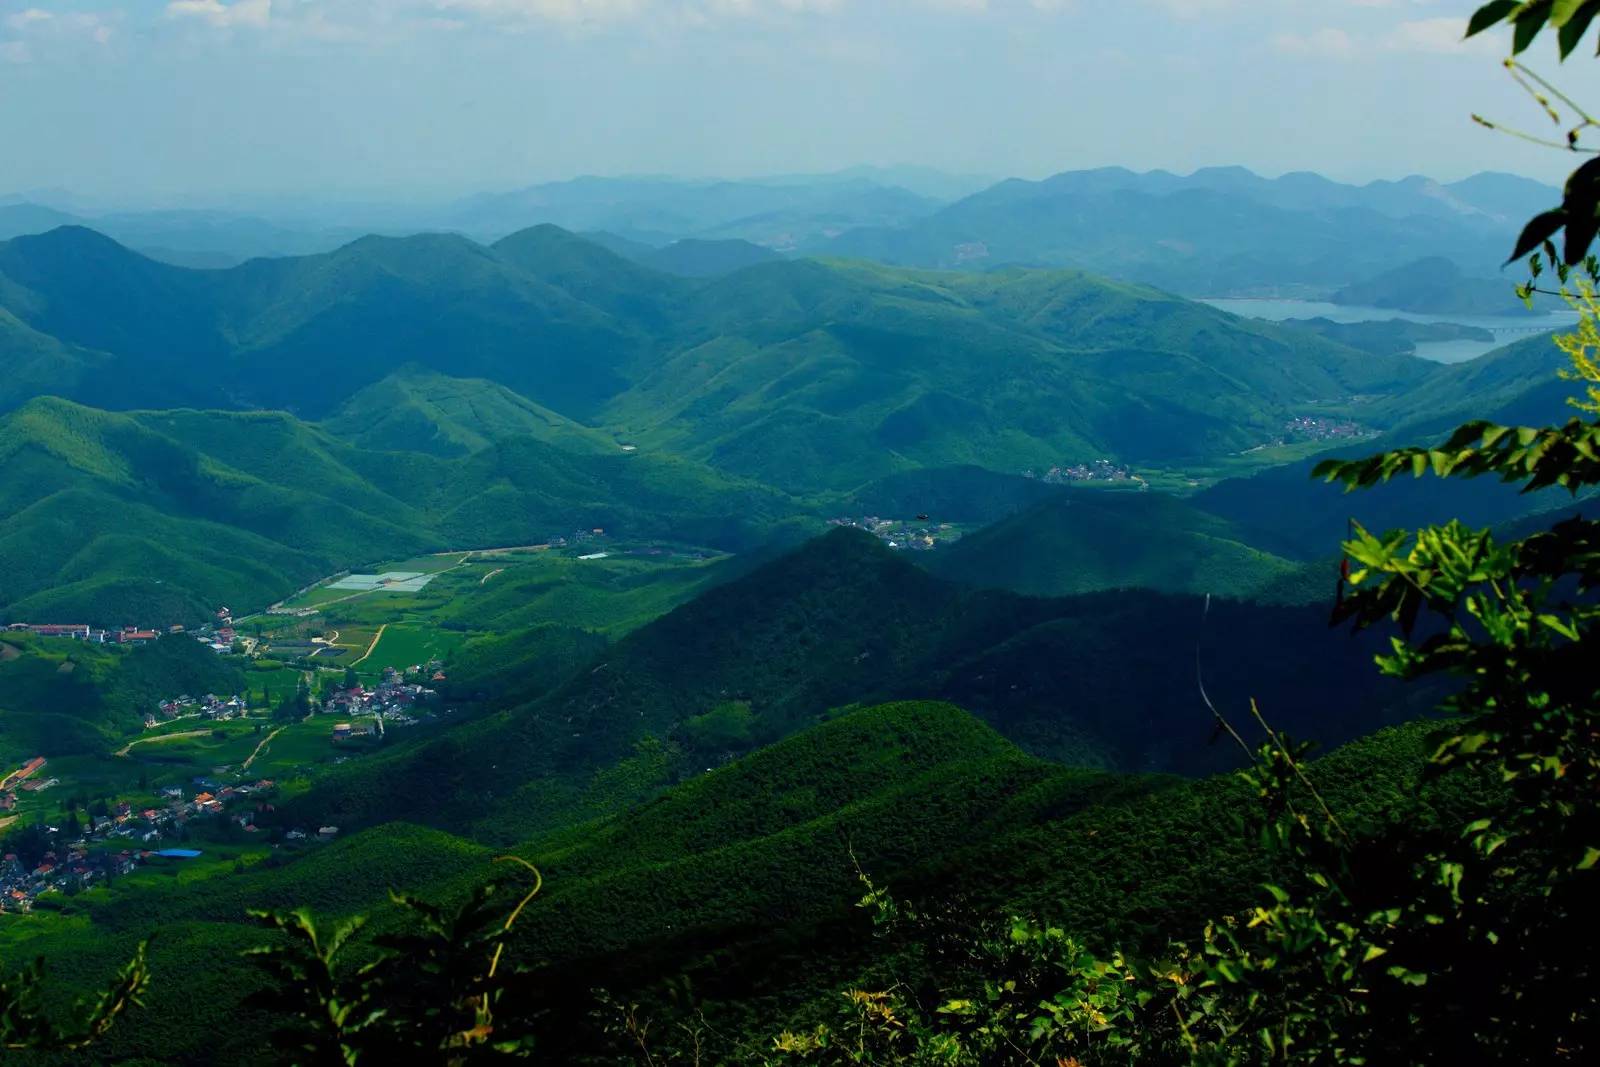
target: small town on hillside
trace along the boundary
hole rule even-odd
[[[272,780],[226,785],[208,778],[196,778],[189,789],[174,785],[159,790],[160,805],[137,810],[127,801],[91,805],[86,824],[78,822],[76,812],[70,813],[66,827],[44,825],[37,855],[24,855],[21,849],[0,856],[0,912],[30,912],[39,897],[52,891],[70,894],[133,872],[140,865],[197,858],[202,852],[169,844],[186,842],[190,826],[200,821],[226,820],[244,834],[257,834],[257,816],[274,810],[270,800],[277,788]],[[0,790],[14,799],[13,789],[46,788],[56,780],[39,777],[48,761],[38,756],[0,781]],[[303,830],[285,834],[285,839],[306,840],[310,836]],[[327,827],[318,832],[323,841],[337,835],[337,828]]]
[[[188,845],[191,831],[206,827],[204,838],[223,832],[240,841],[259,833],[275,847],[333,840],[337,827],[257,826],[258,816],[273,809],[274,781],[246,777],[249,760],[230,774],[224,766],[179,785],[163,785],[152,793],[160,802],[149,806],[108,797],[86,804],[87,814],[80,823],[76,802],[63,801],[61,814],[39,808],[43,800],[28,803],[26,820],[42,820],[19,836],[28,847],[13,844],[0,859],[0,912],[27,912],[44,893],[72,894],[132,873],[145,865],[187,862],[203,854]],[[354,754],[385,738],[388,728],[412,726],[437,717],[438,684],[446,680],[442,661],[434,659],[401,670],[388,665],[374,678],[348,670],[308,699],[306,722],[327,721],[327,744]],[[12,623],[4,630],[52,640],[135,647],[161,640],[194,638],[223,656],[249,651],[256,641],[236,634],[230,609],[220,608],[214,621],[193,630],[175,626],[163,631],[132,626],[102,629],[82,623]],[[272,711],[246,694],[182,693],[160,698],[142,714],[142,724],[153,740],[162,741],[182,719],[214,726]],[[52,774],[52,761],[45,753],[0,776],[0,824],[17,822],[21,801],[49,790],[75,788],[69,771]]]
[[[1037,479],[1047,484],[1066,484],[1086,482],[1134,483],[1143,488],[1148,488],[1145,479],[1133,473],[1128,466],[1105,459],[1098,459],[1091,462],[1052,466],[1041,475],[1032,469],[1023,470],[1023,478]]]
[[[1349,420],[1317,416],[1299,416],[1289,420],[1284,424],[1282,437],[1278,443],[1285,441],[1331,441],[1360,440],[1376,436],[1376,432]]]
[[[892,550],[928,551],[940,546],[952,543],[960,538],[961,533],[953,524],[932,522],[927,515],[919,515],[913,520],[886,519],[875,516],[865,516],[858,518],[838,517],[827,520],[830,526],[862,529],[874,535]]]

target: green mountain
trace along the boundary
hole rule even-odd
[[[1463,363],[1448,366],[1407,394],[1374,404],[1373,421],[1398,427],[1373,440],[1333,447],[1309,459],[1218,483],[1196,494],[1196,506],[1252,530],[1252,543],[1294,559],[1321,559],[1344,535],[1352,518],[1371,529],[1416,528],[1448,514],[1476,527],[1500,526],[1539,512],[1571,505],[1573,499],[1559,488],[1519,495],[1492,481],[1404,479],[1348,496],[1310,478],[1311,470],[1324,458],[1357,458],[1391,448],[1442,442],[1461,423],[1478,418],[1515,426],[1565,422],[1574,413],[1567,401],[1574,393],[1574,384],[1557,376],[1568,360],[1547,334],[1538,334]]]
[[[1149,289],[1067,272],[1006,272],[987,275],[927,274],[854,263],[798,261],[748,268],[696,292],[687,343],[606,408],[603,418],[643,445],[684,454],[724,470],[794,490],[847,489],[914,467],[971,464],[1012,472],[1111,455],[1142,462],[1172,462],[1244,450],[1278,433],[1289,412],[1357,394],[1402,390],[1435,372],[1418,360],[1363,355],[1316,339],[1241,319]]]
[[[5,353],[7,373],[0,383],[0,411],[9,410],[36,396],[57,392],[81,395],[93,392],[96,379],[106,372],[109,357],[64,342],[32,328],[4,308],[0,308],[0,351]]]
[[[1467,277],[1457,264],[1443,257],[1433,256],[1414,261],[1342,288],[1331,296],[1332,303],[1385,308],[1432,314],[1528,316],[1529,311],[1515,293],[1515,284],[1508,279]],[[1541,300],[1541,305],[1560,306],[1558,302]]]
[[[1565,398],[1574,394],[1574,386],[1558,376],[1568,365],[1568,358],[1553,342],[1551,334],[1541,333],[1512,343],[1468,362],[1451,365],[1407,394],[1383,401],[1383,420],[1398,426],[1397,433],[1439,433],[1475,417],[1526,425],[1566,421],[1572,411]]]
[[[326,255],[252,261],[226,271],[193,271],[150,261],[89,230],[66,228],[43,235],[17,238],[0,247],[0,303],[31,327],[66,342],[113,355],[97,395],[120,397],[119,407],[196,405],[276,407],[323,415],[357,390],[409,362],[495,380],[576,416],[623,385],[618,367],[649,344],[639,325],[617,321],[601,307],[583,301],[465,238],[439,235],[362,239]]]
[[[1366,354],[1298,332],[1250,322],[1152,290],[1068,272],[932,274],[855,263],[767,262],[703,281],[653,271],[550,225],[483,247],[459,237],[367,238],[323,256],[253,261],[227,271],[192,271],[153,262],[87,230],[69,228],[0,245],[0,352],[18,368],[0,395],[20,405],[0,423],[0,604],[9,616],[82,615],[111,622],[195,620],[217,602],[257,607],[336,569],[428,549],[518,544],[589,525],[726,547],[746,547],[790,521],[854,506],[882,487],[901,496],[920,470],[981,469],[1005,474],[1104,457],[1157,465],[1207,465],[1276,437],[1287,418],[1374,395],[1393,405],[1442,373],[1419,359]],[[328,415],[318,426],[284,413],[216,411],[265,404]],[[121,414],[28,397],[35,392],[87,397]]]
[[[1493,342],[1496,335],[1485,328],[1448,323],[1424,323],[1398,319],[1352,322],[1336,322],[1324,317],[1292,319],[1279,323],[1283,327],[1307,330],[1340,344],[1377,355],[1414,354],[1417,343],[1462,340]]]
[[[1186,593],[1212,593],[1246,600],[1297,570],[1291,562],[1250,546],[1238,527],[1162,493],[1079,490],[1053,494],[1038,504],[964,538],[929,558],[929,569],[943,578],[1036,596],[1063,596],[1124,587]]]
[[[0,305],[22,326],[0,334],[29,366],[33,389],[118,407],[267,407],[325,416],[401,366],[494,382],[559,415],[784,488],[843,490],[916,466],[974,463],[1003,471],[1106,456],[1166,464],[1236,452],[1268,440],[1307,405],[1403,391],[1436,371],[1422,361],[1366,355],[1295,332],[1243,320],[1148,289],[1063,271],[941,276],[851,263],[768,262],[698,283],[648,269],[555,227],[541,225],[485,248],[459,237],[366,238],[325,255],[253,261],[227,271],[192,271],[155,263],[87,230],[66,228],[0,245]],[[47,338],[68,349],[40,355]]]
[[[136,647],[100,646],[78,641],[37,638],[30,634],[0,631],[0,761],[0,777],[33,756],[63,757],[104,752],[111,741],[137,728],[144,715],[155,711],[158,703],[184,693],[230,695],[244,691],[242,671],[198,642],[177,637]]]
[[[1445,186],[1420,178],[1354,187],[1302,172],[1266,180],[1238,167],[1219,167],[1180,177],[1160,170],[1141,175],[1121,168],[1062,173],[1040,181],[1006,180],[915,221],[896,227],[863,227],[809,247],[809,251],[861,257],[910,266],[985,270],[1014,265],[1081,268],[1203,296],[1298,293],[1321,296],[1412,260],[1440,254],[1461,265],[1501,261],[1522,220],[1555,200],[1552,191],[1535,183],[1466,182]]]
[[[436,380],[408,392],[412,422],[426,440],[447,440],[508,416],[559,431],[564,444],[589,443],[587,452],[567,451],[524,433],[460,457],[360,447],[284,413],[176,411],[109,413],[54,399],[32,401],[0,421],[0,606],[11,619],[68,616],[115,624],[196,621],[220,603],[256,608],[335,570],[429,550],[518,544],[591,526],[742,548],[781,507],[775,494],[667,457],[594,452],[595,439],[497,390],[476,388],[477,397],[494,400],[469,419],[459,411],[440,421],[446,406]],[[337,426],[349,430],[354,416],[347,411]]]
[[[520,842],[512,851],[539,864],[546,888],[519,917],[511,959],[537,965],[528,994],[550,1014],[540,1048],[562,1061],[602,1047],[590,997],[596,984],[664,1011],[661,977],[685,975],[735,1063],[759,1054],[783,1020],[871,968],[883,945],[866,937],[858,869],[905,898],[986,914],[1024,908],[1095,945],[1162,945],[1167,937],[1189,935],[1217,910],[1244,908],[1274,874],[1269,857],[1225,815],[1250,804],[1248,788],[1232,776],[1195,782],[1068,769],[1028,757],[954,706],[914,701],[851,711],[714,771],[695,775],[641,806]],[[323,915],[370,914],[363,938],[386,932],[395,917],[385,894],[394,885],[431,899],[457,899],[496,874],[488,848],[406,823],[389,823],[285,860],[191,883],[124,885],[61,907],[75,920],[35,929],[19,947],[48,954],[64,992],[96,982],[148,930],[163,931],[152,945],[153,986],[145,1007],[112,1030],[96,1053],[113,1060],[157,1056],[167,1063],[254,1062],[266,1056],[267,1018],[242,1001],[262,980],[238,955],[265,935],[243,920],[247,907],[308,907]],[[1426,729],[1410,727],[1357,743],[1312,764],[1308,772],[1355,833],[1371,832],[1391,810],[1416,827],[1449,823],[1463,795],[1424,773],[1430,748]],[[937,944],[920,945],[913,926],[894,963],[915,977],[936,960]],[[201,965],[215,979],[215,991],[196,999],[175,979]]]
[[[540,406],[504,387],[481,379],[453,378],[421,369],[403,369],[355,394],[321,425],[327,432],[362,448],[376,451],[421,452],[444,457],[459,456],[489,448],[496,442],[526,437],[570,451],[591,454],[616,454],[619,445],[608,436]]]
[[[294,804],[295,817],[351,827],[399,817],[506,841],[613,810],[722,757],[780,739],[813,723],[829,708],[898,699],[945,699],[967,708],[1028,750],[1082,766],[1198,772],[1230,765],[1234,754],[1204,743],[1210,722],[1194,688],[1194,649],[1202,646],[1208,688],[1220,706],[1239,708],[1253,695],[1275,710],[1291,733],[1329,741],[1344,739],[1389,720],[1396,692],[1368,668],[1372,642],[1330,637],[1324,609],[1259,606],[1140,591],[1047,600],[966,588],[934,578],[859,531],[837,530],[740,578],[717,586],[618,641],[562,686],[526,704],[453,729],[437,740],[389,749],[323,780]],[[713,711],[739,729],[709,731]]]

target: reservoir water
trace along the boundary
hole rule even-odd
[[[1460,363],[1476,358],[1492,350],[1544,331],[1567,328],[1577,321],[1577,313],[1568,311],[1502,316],[1421,314],[1374,307],[1288,299],[1219,298],[1200,301],[1238,316],[1276,322],[1290,319],[1323,318],[1342,323],[1392,320],[1397,319],[1422,323],[1450,323],[1483,328],[1496,334],[1493,342],[1465,340],[1419,343],[1416,347],[1416,356],[1443,363]]]

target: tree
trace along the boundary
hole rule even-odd
[[[84,1049],[104,1035],[119,1018],[132,1008],[142,1004],[141,997],[149,982],[145,943],[141,944],[133,957],[118,973],[112,984],[91,1001],[81,1001],[73,1013],[75,1021],[64,1028],[41,1010],[40,1002],[44,992],[45,966],[42,958],[14,972],[0,972],[0,1048],[12,1051],[72,1052]]]
[[[379,957],[358,967],[346,962],[347,951],[366,922],[361,917],[328,929],[303,908],[290,913],[252,912],[251,917],[286,936],[283,941],[246,952],[272,978],[272,986],[251,1000],[277,1013],[284,1023],[275,1046],[297,1049],[308,1062],[352,1065],[394,1062],[461,1064],[529,1056],[531,1013],[511,1015],[501,1011],[506,994],[518,985],[524,971],[503,960],[506,941],[519,915],[540,890],[539,872],[517,857],[502,857],[497,862],[515,862],[533,874],[533,883],[506,914],[498,914],[492,903],[502,887],[486,884],[456,908],[443,908],[400,893],[390,896],[409,922],[398,931],[373,938]]]

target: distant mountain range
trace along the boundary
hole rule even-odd
[[[656,270],[554,226],[539,226],[484,246],[455,235],[363,239],[332,252],[201,272],[152,261],[95,232],[72,226],[0,243],[0,475],[0,605],[11,613],[190,619],[210,600],[256,606],[338,568],[423,549],[502,544],[591,524],[737,549],[826,515],[940,511],[949,519],[990,522],[1041,500],[1020,474],[1104,459],[1177,473],[1252,470],[1246,454],[1281,437],[1290,422],[1434,433],[1455,413],[1559,409],[1558,352],[1541,338],[1456,368],[1394,354],[1404,339],[1250,321],[1146,287],[1060,270],[934,273],[855,262],[770,258],[737,243],[692,244],[680,254],[729,268],[698,278]],[[1339,531],[1316,517],[1340,504],[1327,490],[1289,516],[1271,510],[1303,489],[1260,480],[1222,490],[1210,517],[1171,504],[1049,504],[951,555],[951,575],[1037,594],[1135,585],[1250,593],[1282,580],[1312,542],[1325,550]],[[1169,508],[1147,522],[1136,508]],[[1167,541],[1141,540],[1154,523]]]
[[[1038,182],[1010,179],[904,226],[858,229],[810,249],[923,267],[982,269],[1009,264],[1078,267],[1199,296],[1279,294],[1322,297],[1415,260],[1438,255],[1474,273],[1503,260],[1522,221],[1559,201],[1558,191],[1527,179],[1489,173],[1446,185],[1420,177],[1351,187],[1308,173],[1265,179],[1240,168],[1210,168],[1183,178],[1160,170],[1142,174],[1118,168],[1060,174]]]
[[[1260,444],[1302,405],[1405,388],[1435,373],[1437,367],[1408,357],[1367,355],[1305,333],[1252,322],[1151,290],[1068,271],[933,275],[861,264],[774,260],[699,282],[648,269],[553,226],[522,231],[487,247],[454,235],[364,239],[320,256],[255,261],[227,271],[189,271],[148,260],[91,231],[73,227],[0,243],[0,345],[23,373],[0,385],[0,408],[46,392],[102,407],[280,408],[319,418],[408,362],[452,377],[486,378],[565,418],[607,427],[641,448],[665,450],[785,487],[849,489],[898,469],[971,461],[1003,471],[1113,455],[1143,461],[1211,456]]]
[[[1448,184],[1417,176],[1352,186],[1304,172],[1267,180],[1239,167],[1205,168],[1189,176],[1111,168],[1063,173],[1040,181],[1010,179],[993,184],[922,168],[857,168],[839,173],[730,181],[588,177],[475,196],[444,205],[242,210],[170,210],[95,214],[0,199],[0,240],[73,224],[94,228],[157,259],[183,266],[221,268],[256,257],[300,256],[332,251],[369,233],[455,232],[487,243],[541,223],[592,234],[615,251],[668,272],[705,276],[755,262],[758,255],[801,254],[862,257],[903,266],[981,270],[1018,265],[1080,268],[1198,296],[1288,295],[1361,301],[1377,292],[1384,308],[1493,314],[1513,310],[1508,284],[1489,276],[1488,265],[1502,261],[1520,222],[1559,201],[1558,191],[1529,179],[1490,172]],[[1414,295],[1414,262],[1437,256],[1462,276],[1447,298],[1426,290],[1446,284],[1436,269]],[[1405,271],[1398,287],[1386,274]]]

